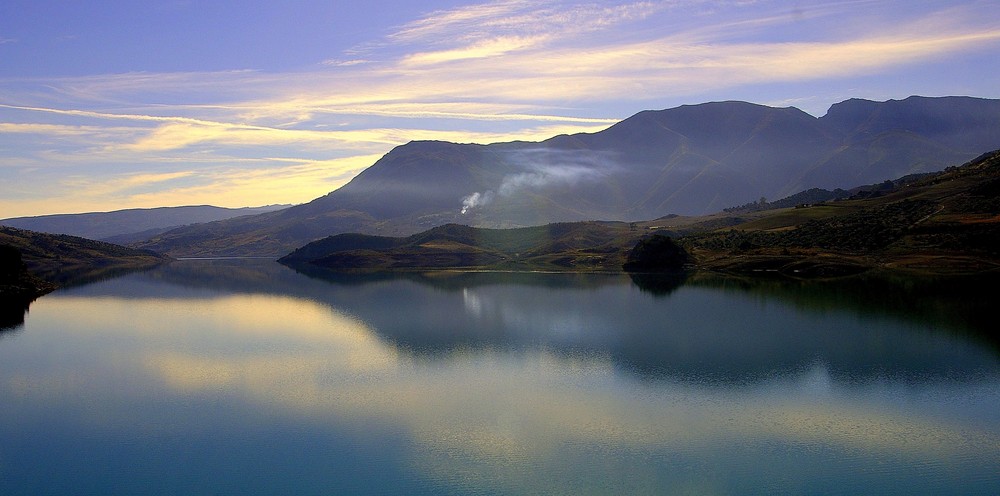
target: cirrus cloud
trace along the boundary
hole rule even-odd
[[[870,97],[899,85],[899,98],[919,91],[898,82],[898,74],[964,57],[982,57],[1000,48],[1000,17],[985,1],[945,7],[929,3],[890,3],[865,0],[799,3],[794,9],[783,2],[703,0],[588,2],[511,0],[473,4],[428,12],[365,44],[348,47],[296,72],[229,70],[198,72],[133,72],[67,77],[0,78],[0,177],[15,190],[32,190],[43,196],[63,168],[111,183],[134,171],[106,164],[129,164],[153,176],[224,164],[236,170],[261,157],[295,156],[310,162],[377,156],[406,141],[430,139],[480,143],[516,140],[541,140],[556,134],[597,131],[641,109],[696,102],[705,96],[739,94],[771,88],[794,88],[762,102],[814,102],[810,112],[846,97]],[[975,96],[998,97],[985,83],[991,76],[963,77],[939,70],[929,70],[922,84],[949,94],[968,94],[971,88],[984,88]],[[263,197],[251,196],[247,184],[222,181],[219,187],[245,188],[244,200],[224,206],[309,201],[314,187],[272,189]],[[39,213],[38,207],[8,203],[15,215]],[[859,93],[856,86],[881,77],[888,82]],[[836,92],[837,100],[819,98],[813,86]],[[72,211],[80,208],[51,195],[52,204]],[[320,185],[328,191],[343,183],[334,181]],[[240,198],[238,190],[217,197]],[[180,186],[167,180],[164,191]]]

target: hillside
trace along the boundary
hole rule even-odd
[[[913,181],[893,183],[880,190],[874,189],[863,190],[849,199],[760,212],[754,218],[722,228],[710,229],[684,237],[681,242],[698,260],[702,268],[734,272],[771,272],[802,276],[859,272],[875,267],[947,273],[983,273],[1000,271],[1000,150],[985,154],[966,164]]]
[[[130,209],[107,212],[99,212],[75,214],[62,214],[2,219],[0,225],[40,232],[69,235],[121,244],[143,240],[171,229],[192,224],[210,222],[242,216],[259,214],[285,208],[290,205],[277,205],[261,207],[250,207],[234,209],[203,205],[197,206],[168,207],[145,209]]]
[[[395,238],[352,234],[335,235],[309,244],[280,259],[281,263],[295,267],[308,265],[331,269],[425,269],[429,268],[515,270],[560,270],[575,269],[598,270],[619,270],[624,260],[625,247],[635,242],[641,235],[634,227],[624,223],[581,222],[552,224],[538,227],[509,229],[484,229],[452,224],[438,227],[412,236]]]
[[[494,229],[596,219],[631,221],[661,217],[668,214],[702,215],[763,198],[779,198],[813,188],[849,188],[918,173],[934,172],[1000,146],[1000,100],[953,97],[935,98],[913,97],[900,101],[876,102],[855,99],[836,104],[820,119],[793,108],[776,108],[742,102],[718,102],[641,112],[598,133],[558,136],[539,143],[520,142],[479,145],[438,142],[414,142],[395,148],[345,186],[311,202],[277,212],[176,229],[134,245],[173,255],[280,255],[313,240],[335,233],[352,232],[380,235],[407,235],[451,223]]]
[[[25,314],[32,301],[60,286],[74,285],[121,272],[151,267],[166,262],[166,258],[157,254],[72,236],[47,234],[0,226],[0,332],[15,329],[23,323]]]
[[[27,269],[34,276],[56,285],[72,284],[101,277],[106,274],[118,271],[149,267],[166,262],[167,258],[156,253],[68,235],[58,235],[29,231],[10,227],[0,226],[0,245],[17,250]]]
[[[540,227],[499,230],[449,224],[407,237],[386,237],[357,234],[334,235],[312,243],[279,260],[295,267],[316,266],[331,269],[410,269],[443,268],[517,270],[621,270],[624,265],[631,270],[647,271],[684,266],[733,273],[773,273],[796,277],[840,276],[880,268],[951,274],[981,274],[1000,271],[1000,150],[944,172],[884,182],[856,189],[850,198],[788,207],[691,217],[670,216],[652,221],[631,223],[609,222],[556,223]],[[773,203],[786,204],[797,198],[814,197],[816,192],[805,192]]]

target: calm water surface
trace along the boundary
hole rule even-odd
[[[0,494],[1000,494],[1000,355],[996,340],[984,335],[993,302],[931,294],[908,282],[857,281],[835,284],[787,284],[698,278],[687,282],[615,275],[465,274],[304,276],[270,261],[188,260],[150,271],[59,291],[33,302],[23,326],[0,333]]]

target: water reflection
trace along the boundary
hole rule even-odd
[[[184,261],[108,286],[81,287],[80,294],[95,295],[113,290],[116,297],[128,298],[203,295],[230,293],[283,295],[318,302],[365,322],[380,339],[415,357],[448,354],[457,349],[513,351],[542,348],[561,356],[600,356],[622,371],[653,377],[712,382],[742,382],[770,377],[779,373],[806,369],[817,362],[826,364],[835,377],[853,380],[882,377],[970,377],[997,370],[998,349],[992,327],[983,327],[989,294],[968,283],[933,293],[943,283],[934,280],[861,278],[815,283],[797,281],[751,280],[698,275],[691,279],[674,276],[638,275],[433,272],[429,273],[339,273],[319,271],[305,277],[270,261]],[[992,346],[992,352],[961,336],[971,336]]]
[[[687,281],[690,274],[686,272],[646,273],[637,273],[633,272],[628,274],[633,283],[642,290],[656,296],[663,297],[668,296],[682,286]]]
[[[942,277],[938,276],[907,276],[902,274],[873,272],[853,277],[821,281],[757,278],[724,277],[700,274],[689,283],[739,294],[751,293],[765,299],[775,298],[791,303],[798,310],[814,313],[848,310],[864,318],[878,318],[886,316],[938,331],[964,335],[988,344],[1000,352],[1000,334],[993,315],[995,276]]]
[[[0,301],[0,337],[5,333],[14,331],[18,329],[23,325],[25,316],[29,310],[30,301],[26,302],[18,299]]]
[[[507,274],[467,274],[409,275],[407,280],[438,289],[430,293],[413,284],[386,283],[357,287],[357,278],[366,276],[325,273],[322,280],[332,283],[329,303],[359,316],[387,340],[416,354],[446,353],[456,348],[503,349],[543,348],[564,355],[597,355],[609,357],[620,369],[648,376],[670,376],[682,380],[745,381],[809,367],[815,361],[827,364],[835,376],[858,380],[866,377],[938,375],[944,377],[973,376],[984,370],[996,370],[996,355],[954,337],[955,332],[978,332],[968,314],[989,306],[979,293],[979,307],[970,298],[951,295],[960,305],[941,299],[929,304],[926,299],[911,302],[899,287],[875,286],[869,281],[846,283],[752,282],[730,279],[699,277],[686,282],[675,276],[630,276],[633,286],[621,275]],[[924,305],[936,312],[932,317],[925,310],[900,322],[907,309]]]
[[[923,324],[836,303],[803,311],[794,296],[769,295],[699,280],[653,295],[619,275],[417,274],[395,277],[355,274],[308,278],[272,263],[182,262],[152,272],[59,292],[36,302],[24,332],[0,344],[0,395],[9,399],[0,419],[0,492],[16,494],[10,481],[46,480],[61,489],[88,473],[95,493],[126,473],[167,492],[584,494],[589,493],[943,493],[995,494],[1000,453],[998,362],[996,353],[933,322]],[[74,453],[28,471],[17,457],[49,451]],[[27,440],[43,438],[54,450],[38,450]]]

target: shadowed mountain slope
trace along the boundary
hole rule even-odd
[[[640,113],[597,133],[558,136],[539,143],[516,142],[480,145],[417,141],[395,148],[345,186],[307,204],[272,213],[173,230],[136,245],[174,255],[279,255],[326,235],[347,232],[387,235],[407,235],[451,222],[495,229],[584,220],[642,220],[671,214],[702,215],[765,197],[782,197],[812,188],[848,188],[913,174],[940,170],[1000,146],[1000,100],[953,97],[935,98],[913,97],[900,101],[876,102],[853,100],[834,105],[826,116],[819,119],[794,108],[775,108],[742,102],[717,102]]]

